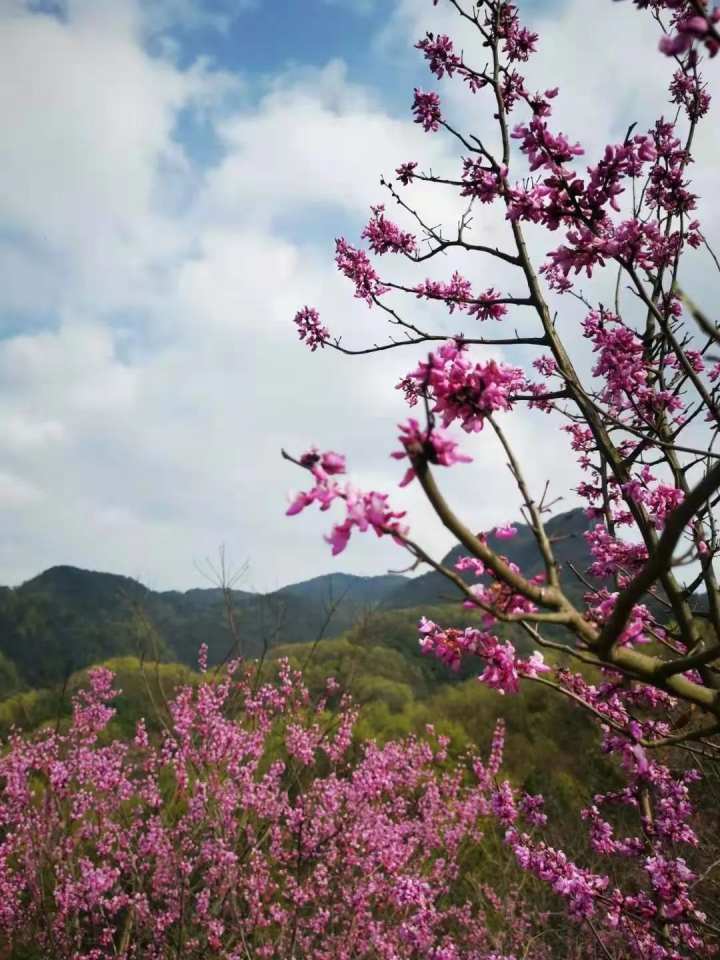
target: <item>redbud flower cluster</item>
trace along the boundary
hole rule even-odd
[[[333,556],[345,550],[353,529],[363,532],[372,529],[378,537],[390,534],[401,544],[408,531],[407,526],[399,522],[405,515],[404,511],[392,511],[388,505],[388,495],[374,491],[366,493],[357,490],[349,483],[342,485],[332,478],[346,471],[344,457],[329,451],[321,455],[313,448],[301,457],[298,463],[312,472],[315,482],[310,490],[299,493],[293,500],[286,512],[288,516],[296,515],[313,503],[318,503],[322,511],[327,511],[336,500],[345,504],[347,518],[341,523],[335,524],[326,540],[331,544]]]
[[[89,688],[76,695],[71,726],[64,735],[47,728],[32,738],[13,736],[0,762],[0,889],[0,941],[21,956],[29,949],[54,960],[168,960],[181,954],[185,960],[244,960],[249,956],[272,960],[300,956],[313,960],[385,960],[418,955],[436,960],[486,960],[513,953],[533,937],[527,923],[492,931],[478,901],[469,899],[458,878],[461,857],[482,839],[482,826],[491,817],[493,784],[469,774],[484,767],[479,758],[445,768],[447,740],[435,737],[365,745],[353,761],[351,749],[355,712],[346,701],[332,714],[327,707],[334,685],[314,704],[299,674],[281,661],[276,679],[258,685],[254,670],[235,662],[223,676],[178,689],[168,704],[169,720],[160,739],[150,738],[142,721],[132,743],[109,740],[106,730],[115,712],[113,676],[106,668],[89,672]]]

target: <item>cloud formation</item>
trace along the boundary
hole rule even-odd
[[[128,0],[69,0],[60,17],[15,0],[0,0],[0,25],[5,53],[0,62],[0,124],[14,133],[0,144],[0,267],[6,280],[0,292],[0,502],[6,535],[0,547],[0,582],[17,583],[54,563],[69,563],[136,576],[155,588],[202,584],[195,565],[226,542],[231,558],[252,563],[249,583],[266,588],[338,568],[369,573],[405,563],[393,545],[357,538],[335,565],[322,538],[330,517],[284,518],[288,490],[304,481],[279,459],[281,445],[297,451],[312,443],[345,451],[357,486],[393,489],[393,501],[411,511],[418,538],[440,554],[450,545],[414,488],[396,490],[402,472],[390,458],[397,420],[407,415],[393,384],[419,357],[404,351],[351,362],[327,351],[310,355],[296,341],[290,318],[304,302],[320,306],[324,322],[358,346],[387,336],[380,318],[357,301],[332,266],[332,237],[344,230],[359,231],[370,204],[382,198],[377,176],[414,157],[435,169],[457,167],[457,152],[447,139],[425,137],[408,117],[397,117],[371,83],[351,78],[335,49],[322,69],[299,65],[280,69],[246,93],[247,77],[228,74],[209,59],[180,57],[177,38],[162,32],[179,19],[190,30],[199,7],[174,0],[155,6],[151,22],[145,5]],[[565,89],[562,120],[596,146],[643,112],[653,117],[662,101],[662,78],[650,85],[647,64],[658,74],[654,42],[640,18],[623,5],[568,3],[543,21],[543,64]],[[447,489],[477,528],[517,516],[518,499],[508,484],[500,452],[487,436],[466,444],[476,463],[442,477]],[[557,435],[539,413],[514,418],[512,434],[519,451],[531,451],[529,480],[537,486],[565,479]],[[442,13],[428,4],[396,0],[390,25],[378,23],[378,56],[396,57]],[[633,47],[632,90],[608,97],[607,71],[624,65],[624,44]],[[459,210],[451,195],[424,197],[429,220],[452,222]],[[499,283],[491,264],[468,263],[475,285]],[[483,211],[479,222],[493,242],[502,236],[503,221]],[[196,138],[204,129],[215,145],[213,158],[200,162]],[[229,7],[217,3],[212,26],[222,30]],[[182,136],[189,117],[195,134]],[[261,5],[247,16],[268,15]],[[439,318],[427,308],[417,316]],[[602,42],[621,35],[623,44]]]

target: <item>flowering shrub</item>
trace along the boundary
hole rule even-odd
[[[13,736],[0,766],[3,789],[0,798],[0,946],[3,956],[84,960],[187,957],[220,958],[431,958],[435,960],[544,960],[595,956],[596,936],[621,957],[639,943],[647,956],[659,955],[654,930],[668,924],[667,941],[683,945],[666,956],[709,955],[710,945],[694,929],[702,916],[693,899],[696,875],[681,853],[698,843],[690,821],[694,771],[674,772],[621,739],[616,752],[629,771],[626,789],[596,797],[583,814],[595,856],[592,867],[582,867],[550,844],[542,797],[523,792],[501,776],[505,727],[497,724],[486,760],[473,753],[454,761],[447,754],[447,740],[428,728],[427,737],[361,745],[352,741],[356,712],[330,679],[321,698],[312,699],[299,673],[281,660],[274,678],[260,684],[256,669],[233,662],[224,676],[178,688],[168,705],[163,735],[151,739],[142,720],[131,742],[108,739],[117,691],[108,668],[95,668],[74,700],[71,724],[64,735],[48,728],[32,737]],[[512,872],[513,859],[565,900],[578,929],[553,932],[541,893],[525,882],[522,893]],[[641,834],[617,833],[611,820],[653,792],[659,802],[654,820],[642,820]],[[621,722],[623,707],[616,691],[593,691],[610,721]],[[604,867],[611,858],[623,858],[624,891]]]
[[[299,674],[281,661],[276,679],[259,685],[254,671],[235,663],[222,678],[179,689],[168,705],[170,719],[159,742],[152,742],[142,721],[132,742],[110,741],[103,735],[113,715],[113,674],[104,667],[89,672],[89,688],[76,695],[71,725],[65,735],[46,729],[32,739],[14,735],[0,763],[0,941],[12,956],[83,960],[114,958],[312,958],[323,959],[425,957],[437,960],[499,960],[533,938],[532,924],[521,916],[493,931],[460,871],[464,855],[482,841],[482,824],[491,818],[502,747],[500,730],[487,765],[475,756],[460,764],[448,763],[443,737],[353,748],[354,709],[342,698],[338,710],[328,710],[327,697],[337,699],[334,682],[328,681],[325,697],[313,702]],[[494,917],[513,913],[497,902],[491,911]],[[532,956],[550,958],[540,946]]]
[[[337,240],[337,265],[370,307],[380,307],[403,335],[371,348],[350,348],[327,332],[322,344],[345,354],[424,347],[430,350],[399,383],[409,406],[423,409],[425,418],[400,427],[403,450],[390,455],[411,462],[400,485],[417,479],[437,516],[467,552],[453,569],[436,560],[412,537],[404,513],[391,509],[387,493],[360,494],[323,477],[293,501],[290,514],[317,502],[324,511],[343,499],[349,515],[329,536],[335,554],[345,548],[352,528],[391,536],[420,564],[428,564],[459,588],[465,606],[483,611],[485,628],[447,629],[424,618],[419,625],[421,649],[456,669],[466,657],[480,658],[479,680],[504,694],[517,694],[523,682],[538,683],[568,697],[600,722],[603,750],[617,758],[629,778],[622,792],[597,796],[584,813],[595,853],[627,864],[624,881],[614,888],[607,874],[573,862],[566,853],[524,833],[510,791],[493,806],[522,869],[546,881],[566,903],[571,917],[591,928],[594,956],[666,959],[715,954],[719,929],[696,902],[700,878],[679,848],[698,844],[691,820],[690,784],[700,776],[683,761],[661,762],[660,751],[674,746],[709,764],[720,760],[720,604],[717,575],[720,460],[714,449],[720,422],[719,326],[702,312],[679,285],[685,255],[704,252],[708,277],[720,266],[702,227],[690,178],[696,132],[712,105],[701,59],[720,50],[720,8],[707,0],[635,0],[636,7],[648,8],[662,30],[661,52],[675,60],[669,91],[672,119],[657,118],[587,162],[581,144],[552,125],[558,87],[531,91],[519,69],[542,40],[521,21],[517,5],[500,0],[447,3],[476,34],[478,45],[460,50],[449,36],[429,33],[416,44],[437,81],[459,82],[484,102],[497,125],[497,147],[450,122],[439,91],[414,90],[413,118],[432,137],[448,133],[464,151],[454,170],[425,172],[416,159],[398,165],[395,182],[381,181],[407,227],[391,222],[380,204],[362,235],[376,256],[392,255],[417,264],[455,253],[488,258],[509,277],[510,293],[491,288],[478,295],[458,269],[448,281],[425,278],[415,286],[397,282],[362,250]],[[491,545],[442,496],[433,468],[467,461],[466,446],[481,431],[481,443],[499,442],[544,568],[532,577]],[[585,477],[575,489],[592,523],[586,537],[593,561],[588,571],[562,571],[545,525],[550,503],[525,481],[523,459],[511,443],[512,417],[522,405],[549,418]],[[506,222],[505,246],[490,247],[478,237],[468,209],[456,228],[431,227],[403,191],[419,186],[456,189],[458,196],[501,208]],[[407,295],[442,306],[471,324],[438,347],[439,335],[410,319],[399,299]],[[597,684],[565,666],[546,666],[540,650],[555,647],[599,671]],[[535,650],[522,658],[500,627],[518,624]],[[545,231],[548,253],[538,266],[531,256],[525,230]],[[496,357],[517,348],[543,351],[524,369]],[[611,310],[595,285],[610,269],[616,292]],[[512,311],[522,318],[514,337],[492,335],[492,323],[508,324]],[[595,358],[586,375],[577,349],[585,337]],[[513,527],[499,526],[497,539],[511,539]],[[435,425],[460,428],[457,441]]]

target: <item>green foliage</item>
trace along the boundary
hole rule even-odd
[[[21,681],[15,664],[9,659],[4,654],[0,653],[0,699],[8,696],[18,691],[21,686]]]
[[[63,698],[58,691],[43,689],[35,689],[17,693],[0,701],[0,734],[6,738],[11,729],[33,730],[58,717],[67,715],[67,710]]]
[[[107,610],[100,608],[91,613],[83,607],[73,609],[51,594],[35,593],[25,590],[1,589],[0,594],[0,645],[5,656],[10,659],[25,682],[32,686],[48,686],[64,682],[78,669],[117,655],[149,652],[147,632],[132,606],[120,604],[117,609]],[[167,655],[168,649],[159,643],[160,656]]]
[[[448,626],[463,626],[475,619],[456,602],[457,590],[435,571],[411,580],[397,575],[359,577],[336,573],[293,584],[265,595],[218,587],[185,591],[154,592],[131,578],[57,565],[15,589],[0,588],[0,652],[15,666],[17,678],[0,663],[0,696],[8,695],[23,685],[46,688],[64,684],[75,671],[109,658],[132,655],[195,666],[199,645],[207,644],[210,665],[222,662],[229,656],[257,657],[277,646],[314,644],[318,639],[346,636],[352,644],[400,652],[409,677],[386,674],[384,665],[378,674],[410,685],[415,696],[426,696],[437,684],[459,680],[439,664],[420,656],[417,644],[417,621],[423,613]],[[587,550],[582,534],[588,521],[577,509],[548,521],[548,530],[558,537],[557,549],[567,577],[570,561],[581,568],[587,566]],[[520,523],[517,536],[501,548],[528,573],[534,572],[540,562],[532,531]],[[507,631],[521,650],[526,639],[518,629]],[[444,560],[451,565],[459,554],[459,547]]]
[[[178,685],[199,682],[200,676],[184,665],[175,663],[143,663],[136,656],[109,659],[102,664],[115,672],[121,694],[114,703],[116,713],[109,727],[110,736],[126,739],[134,735],[137,722],[143,717],[150,732],[159,732],[167,718],[166,703]],[[0,701],[0,735],[6,738],[12,728],[29,731],[48,724],[57,724],[61,730],[66,726],[71,712],[72,698],[80,688],[87,686],[87,669],[71,675],[65,684],[51,688],[22,691]]]
[[[400,578],[320,578],[262,597],[237,591],[195,590],[184,593],[153,593],[130,579],[57,567],[17,590],[0,589],[0,720],[0,734],[6,735],[14,725],[28,730],[47,723],[65,725],[71,709],[71,699],[92,663],[105,662],[117,675],[121,693],[110,735],[129,738],[141,716],[153,732],[163,728],[167,700],[179,684],[200,681],[193,668],[201,642],[209,645],[211,665],[237,653],[257,657],[268,647],[262,670],[267,673],[281,656],[302,670],[314,696],[323,693],[327,676],[333,676],[359,705],[358,738],[384,741],[426,731],[428,724],[450,739],[450,750],[455,756],[469,749],[487,750],[498,716],[507,726],[507,767],[513,779],[531,792],[550,793],[559,813],[586,800],[612,776],[608,766],[600,760],[589,772],[579,768],[595,740],[592,726],[580,710],[539,687],[526,684],[522,697],[503,697],[475,681],[482,664],[469,660],[457,674],[419,651],[417,623],[423,614],[446,626],[481,625],[481,616],[452,603],[398,609],[364,605],[398,596],[408,585]],[[515,626],[501,628],[521,652],[527,651],[525,637]],[[326,605],[339,604],[330,617]]]
[[[195,665],[200,644],[207,644],[210,665],[222,662],[229,656],[255,657],[277,644],[310,642],[321,636],[335,636],[349,629],[366,613],[406,580],[397,576],[363,577],[335,574],[292,585],[267,595],[218,588],[155,592],[130,578],[61,566],[52,568],[15,589],[0,588],[0,652],[11,660],[24,684],[44,687],[63,683],[76,671],[111,657],[131,655]],[[0,690],[0,695],[11,693],[12,685]]]

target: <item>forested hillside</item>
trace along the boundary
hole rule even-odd
[[[113,726],[126,737],[142,715],[159,724],[160,705],[179,683],[196,678],[199,646],[207,643],[210,670],[232,657],[264,658],[268,667],[283,656],[302,669],[312,689],[320,690],[327,676],[333,676],[361,707],[360,734],[384,739],[419,731],[432,721],[450,735],[457,751],[478,737],[486,739],[498,712],[508,715],[511,736],[526,744],[513,753],[522,769],[529,752],[544,725],[565,725],[569,719],[554,715],[569,708],[561,703],[550,716],[540,690],[536,709],[526,712],[476,684],[477,664],[468,659],[457,673],[420,651],[417,624],[424,614],[451,628],[480,622],[480,616],[462,607],[459,592],[435,572],[411,578],[394,575],[358,577],[338,573],[299,582],[264,595],[236,589],[215,588],[157,592],[130,578],[61,566],[50,569],[15,589],[2,588],[0,603],[0,733],[7,734],[13,725],[28,729],[50,722],[64,724],[69,718],[73,693],[84,683],[87,666],[107,662],[118,674],[122,694]],[[572,578],[571,563],[582,569],[588,564],[582,532],[587,521],[579,510],[556,517],[549,525],[563,560],[563,577]],[[530,531],[520,524],[515,538],[504,546],[509,558],[532,569],[537,563]],[[507,625],[501,629],[521,652],[528,645],[520,627]],[[462,551],[452,550],[444,562],[454,563]],[[572,711],[574,725],[585,722]],[[557,770],[567,772],[566,761]]]
[[[417,620],[438,604],[461,600],[458,589],[433,571],[412,579],[394,574],[364,577],[335,573],[292,584],[266,595],[222,587],[156,592],[131,578],[58,565],[15,588],[0,588],[0,695],[25,687],[44,687],[62,683],[77,670],[112,657],[125,656],[195,665],[200,644],[206,643],[211,666],[231,655],[257,657],[269,648],[335,637],[351,629],[373,611],[409,611],[394,618],[372,618],[368,621],[381,644],[393,646],[398,624],[402,624],[404,654],[417,659]],[[589,563],[583,533],[588,522],[578,509],[551,519],[547,529],[555,539],[564,582],[580,584],[571,567],[583,571]],[[531,574],[538,571],[540,563],[530,529],[519,523],[516,538],[503,544],[503,553]],[[451,566],[463,552],[456,547],[444,560]]]

